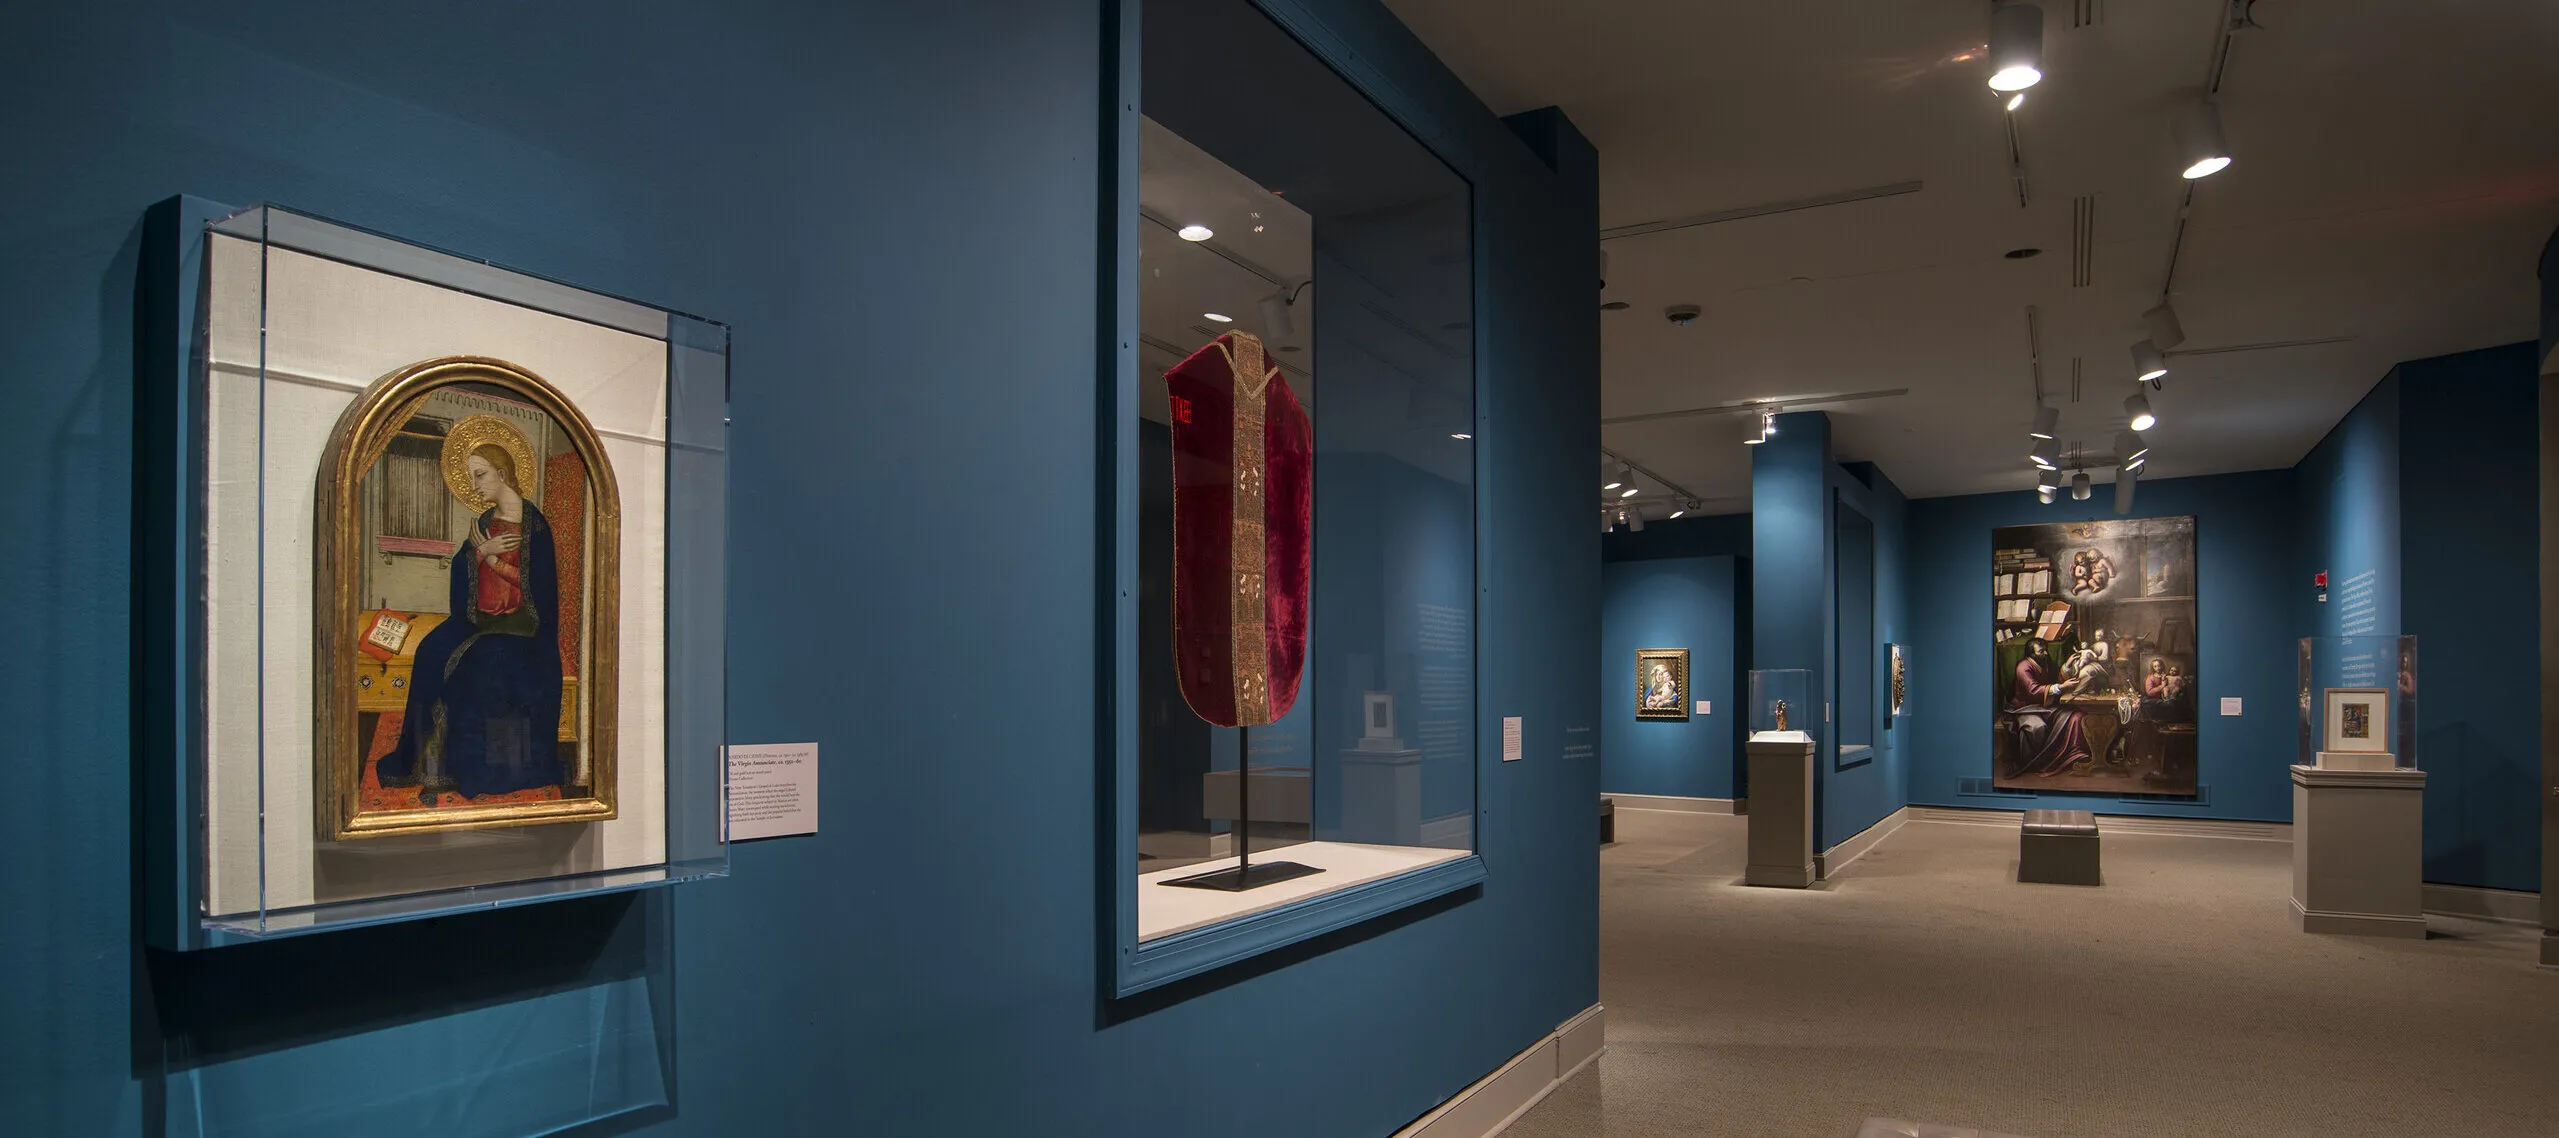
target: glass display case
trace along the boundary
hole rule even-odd
[[[2418,770],[2417,641],[2416,636],[2303,637],[2297,644],[2298,765],[2320,770]]]
[[[234,210],[181,198],[153,213],[155,313],[164,319],[144,401],[142,625],[159,639],[137,681],[145,686],[146,842],[152,861],[150,940],[184,949],[724,874],[723,818],[726,326],[270,205]]]
[[[1475,848],[1478,749],[1486,743],[1476,700],[1476,521],[1472,205],[1469,184],[1259,9],[1244,0],[1143,7],[1143,95],[1121,138],[1135,153],[1119,251],[1133,274],[1118,384],[1120,625],[1125,639],[1121,815],[1111,836],[1122,882],[1108,919],[1120,944],[1119,990],[1132,991],[1481,879]]]
[[[1823,709],[1813,671],[1801,669],[1752,670],[1749,674],[1750,706],[1749,733],[1752,740],[1819,742],[1823,735]]]

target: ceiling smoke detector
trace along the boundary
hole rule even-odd
[[[1702,316],[1702,307],[1693,303],[1667,306],[1664,311],[1665,318],[1675,326],[1686,327],[1691,325]]]

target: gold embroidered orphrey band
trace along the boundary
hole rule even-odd
[[[1279,370],[1267,363],[1262,343],[1250,334],[1234,333],[1232,348],[1220,343],[1234,377],[1233,396],[1231,591],[1231,657],[1233,662],[1237,724],[1260,725],[1271,722],[1271,699],[1267,604],[1265,598],[1267,560],[1266,477],[1267,451],[1265,390]]]

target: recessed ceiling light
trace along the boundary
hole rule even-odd
[[[2013,113],[2021,107],[2026,97],[2025,92],[2021,90],[2010,97],[2005,104],[2006,111]]]
[[[1599,305],[1602,311],[1622,311],[1631,307],[1630,303],[1625,301],[1608,301]]]
[[[1177,232],[1177,236],[1183,240],[1191,242],[1201,242],[1211,239],[1215,233],[1209,228],[1202,225],[1193,224],[1181,227]]]
[[[2042,251],[2039,247],[2022,247],[2007,251],[2003,256],[2008,259],[2015,259],[2019,260],[2032,258],[2040,255]]]
[[[1222,323],[1231,323],[1234,319],[1227,315],[1215,312],[1203,312],[1203,317],[1211,321]]]

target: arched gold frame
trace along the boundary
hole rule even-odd
[[[323,840],[607,820],[617,816],[618,573],[621,535],[618,484],[600,441],[584,414],[552,385],[511,363],[488,357],[450,356],[410,365],[378,379],[340,416],[320,466],[315,508],[315,691],[318,836]],[[365,554],[361,482],[426,397],[441,389],[468,382],[502,388],[535,405],[563,427],[588,468],[588,660],[579,683],[593,793],[585,798],[369,812],[361,808],[360,790],[366,742],[357,738],[358,568]]]

